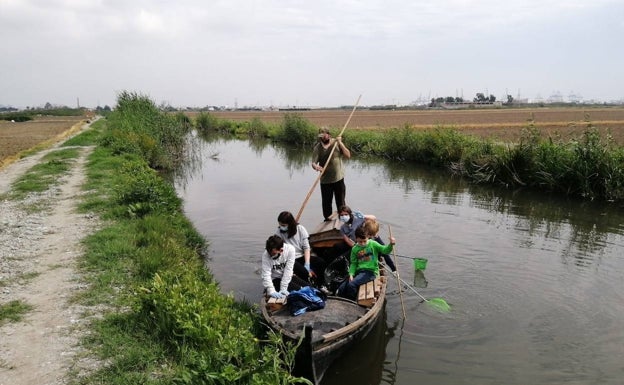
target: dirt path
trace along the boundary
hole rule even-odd
[[[83,147],[70,172],[60,179],[59,184],[43,194],[31,195],[23,201],[0,201],[0,305],[15,300],[20,300],[32,306],[33,310],[26,314],[23,321],[16,323],[8,323],[0,327],[0,385],[66,384],[68,371],[83,363],[78,363],[80,349],[77,344],[81,335],[86,332],[86,322],[85,309],[70,302],[71,297],[85,286],[76,269],[77,258],[82,254],[81,240],[96,229],[97,223],[92,215],[76,213],[75,208],[82,191],[81,187],[85,180],[84,165],[92,147]],[[23,159],[0,170],[0,194],[9,190],[10,183],[38,162],[44,154],[58,148],[54,147],[28,158]],[[24,210],[24,206],[47,202],[50,209],[33,213]]]

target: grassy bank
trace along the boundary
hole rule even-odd
[[[216,282],[204,264],[205,242],[182,213],[181,202],[171,184],[164,180],[155,170],[169,170],[184,160],[184,136],[188,128],[183,119],[162,114],[149,99],[140,95],[123,93],[118,100],[118,106],[108,119],[96,122],[94,129],[69,141],[68,145],[98,144],[88,162],[87,194],[81,206],[82,210],[99,214],[107,224],[85,241],[87,251],[81,267],[87,276],[90,286],[77,300],[82,303],[104,309],[100,318],[92,324],[94,332],[84,342],[103,364],[98,370],[85,377],[76,377],[74,383],[79,384],[287,384],[300,382],[289,374],[293,358],[293,348],[284,346],[276,335],[267,334],[260,322],[259,314],[252,305],[237,302],[230,296],[222,295]]]
[[[414,162],[444,168],[475,183],[502,185],[511,189],[526,188],[568,195],[591,200],[624,201],[624,148],[617,146],[610,136],[588,121],[581,137],[566,141],[560,138],[545,136],[529,122],[523,130],[519,143],[502,143],[461,134],[455,129],[441,126],[434,129],[421,130],[406,126],[381,131],[369,130],[346,130],[343,136],[351,151],[360,156],[378,156],[404,162]],[[257,119],[244,122],[238,122],[219,119],[205,112],[196,116],[195,125],[202,132],[219,132],[242,137],[263,136],[274,140],[310,146],[316,139],[317,128],[297,114],[285,114],[281,124],[267,124]]]

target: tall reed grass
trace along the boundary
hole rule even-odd
[[[109,130],[102,139],[102,144],[112,149],[115,154],[134,153],[146,159],[151,168],[166,170],[171,170],[184,161],[185,149],[185,136],[190,128],[185,119],[170,115],[160,111],[153,101],[147,97],[134,92],[123,91],[119,94],[117,105],[113,112],[109,115]]]
[[[163,179],[154,169],[174,166],[183,155],[176,153],[173,159],[166,159],[167,152],[184,150],[179,141],[185,134],[186,118],[164,116],[147,97],[125,92],[120,95],[118,105],[101,131],[102,140],[89,159],[87,184],[91,189],[83,207],[97,211],[101,217],[108,219],[106,227],[87,238],[83,267],[91,278],[90,290],[83,295],[83,302],[105,304],[108,309],[94,325],[94,333],[85,341],[107,364],[87,377],[79,379],[81,384],[125,384],[138,383],[161,384],[255,384],[262,385],[306,383],[290,374],[294,359],[295,348],[283,344],[279,336],[267,332],[255,307],[222,294],[204,262],[206,242],[182,213],[182,204],[171,184]]]
[[[382,131],[358,130],[346,130],[343,136],[352,152],[361,156],[378,156],[402,162],[413,162],[448,169],[451,173],[462,176],[474,183],[502,185],[509,188],[526,188],[563,194],[591,200],[624,201],[624,149],[616,145],[609,135],[602,134],[587,120],[587,128],[581,137],[567,142],[543,136],[530,122],[524,129],[520,143],[501,143],[465,135],[453,128],[443,126],[424,131],[415,129],[407,125]],[[274,130],[267,130],[267,137],[273,140],[292,144],[309,145],[315,140],[317,128],[302,117],[295,114],[285,114],[283,122]],[[246,124],[214,118],[220,126],[236,125],[241,127]]]

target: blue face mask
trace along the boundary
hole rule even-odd
[[[349,221],[350,220],[350,216],[348,215],[341,215],[339,218],[341,222],[345,222],[345,223]]]
[[[288,231],[288,227],[287,225],[285,226],[278,226],[279,231],[282,232],[286,232]]]

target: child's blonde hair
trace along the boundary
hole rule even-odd
[[[379,232],[379,223],[374,219],[366,218],[363,225],[362,226],[366,232],[368,236],[372,238],[377,236]]]

